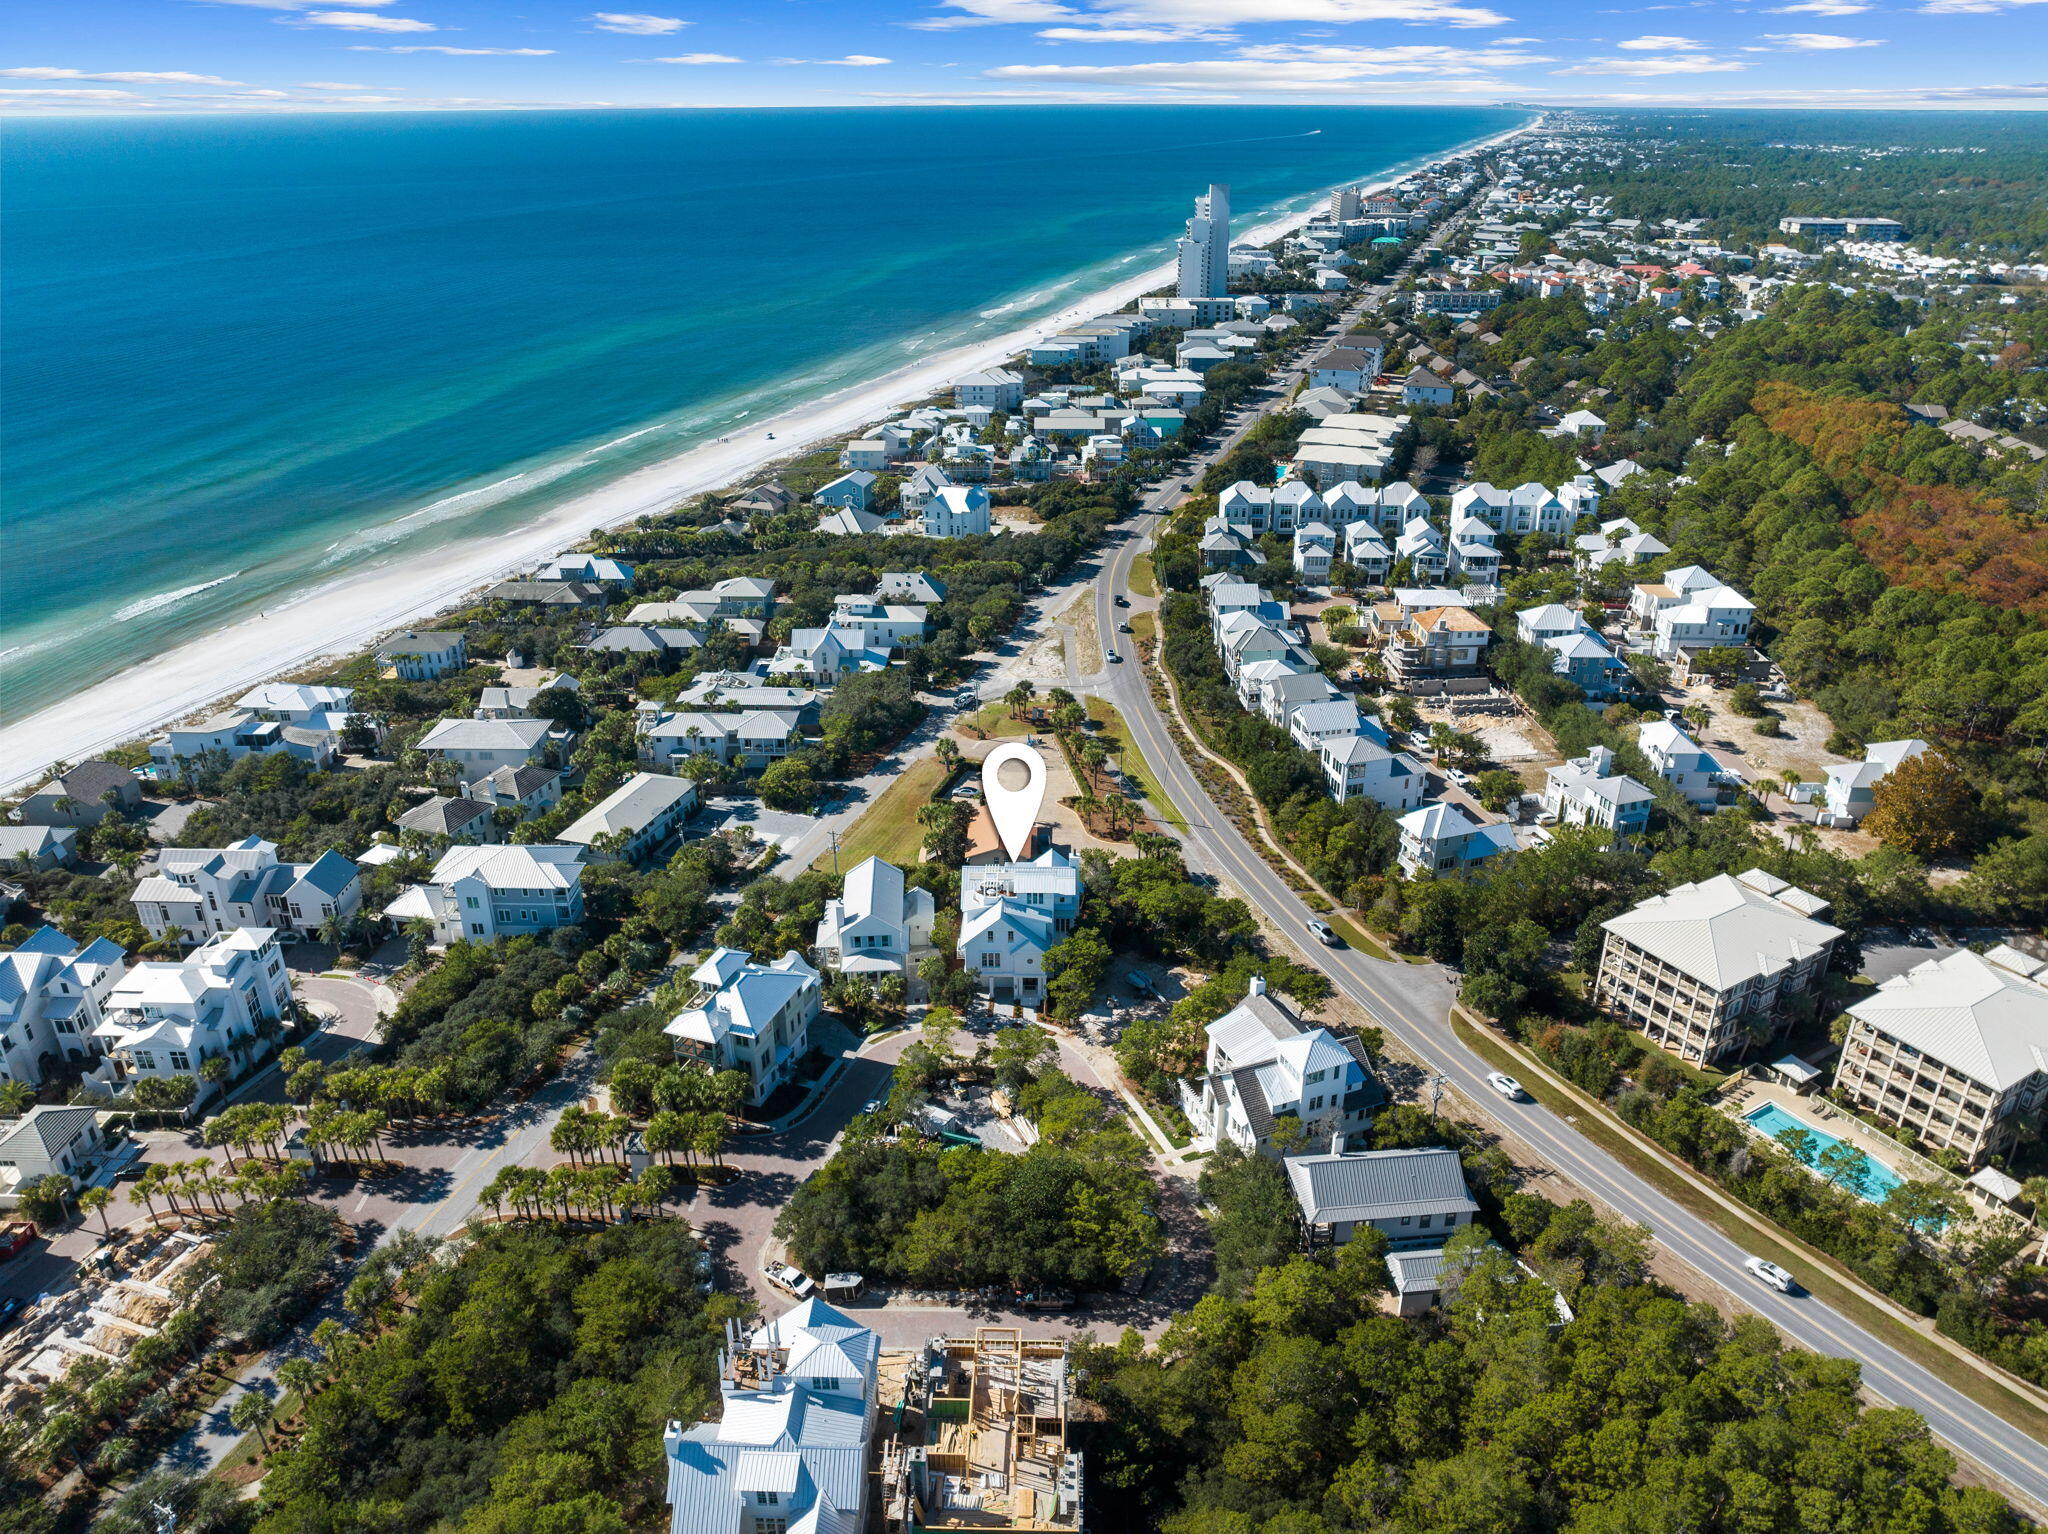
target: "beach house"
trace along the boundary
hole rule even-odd
[[[1338,1151],[1287,1157],[1282,1164],[1299,1210],[1307,1245],[1316,1248],[1345,1245],[1361,1231],[1378,1231],[1392,1248],[1440,1247],[1447,1237],[1474,1221],[1480,1209],[1465,1183],[1459,1151],[1448,1147],[1419,1147],[1358,1152]]]
[[[217,933],[182,961],[137,963],[118,979],[106,997],[103,1020],[95,1033],[110,1061],[96,1077],[116,1087],[138,1077],[196,1076],[207,1059],[226,1058],[233,1080],[267,1052],[292,1004],[292,986],[273,930],[260,927],[243,927]]]
[[[871,856],[846,873],[842,894],[827,901],[813,943],[819,962],[839,973],[912,976],[917,960],[930,952],[935,908],[931,891],[907,886],[902,869]]]
[[[459,631],[409,631],[383,641],[373,654],[387,677],[415,681],[433,680],[461,669],[467,664],[465,636]]]
[[[1654,720],[1638,728],[1637,743],[1654,773],[1682,793],[1694,806],[1709,810],[1721,801],[1731,774],[1717,758],[1700,748],[1681,727],[1666,720]]]
[[[867,510],[877,479],[876,473],[864,470],[856,470],[839,476],[817,489],[812,496],[813,504],[859,511]]]
[[[1586,756],[1547,769],[1543,805],[1544,819],[1557,824],[1608,830],[1613,845],[1625,847],[1647,827],[1654,796],[1646,787],[1627,775],[1615,773],[1613,752],[1605,746],[1594,746]]]
[[[1399,818],[1398,865],[1403,876],[1413,879],[1427,875],[1442,877],[1462,872],[1500,853],[1515,851],[1516,843],[1511,826],[1499,823],[1482,823],[1456,802],[1440,801],[1423,806]]]
[[[1902,764],[1926,752],[1929,744],[1919,738],[1874,743],[1867,747],[1863,761],[1833,764],[1826,768],[1824,791],[1825,812],[1831,825],[1848,826],[1858,824],[1875,806],[1874,791],[1879,783]]]
[[[547,844],[503,846],[455,846],[443,853],[423,884],[411,886],[382,912],[392,922],[428,921],[436,944],[465,940],[479,944],[579,923],[583,918],[582,847]]]
[[[1211,1146],[1231,1142],[1247,1153],[1274,1156],[1319,1145],[1339,1144],[1369,1128],[1386,1097],[1367,1050],[1356,1037],[1340,1038],[1321,1026],[1308,1026],[1268,991],[1263,977],[1254,977],[1242,1002],[1205,1028],[1206,1044],[1203,1072],[1199,1080],[1179,1082],[1180,1103],[1198,1137]]]
[[[0,957],[0,1079],[40,1086],[47,1073],[65,1062],[90,1063],[101,1051],[97,1033],[108,997],[131,964],[127,951],[107,938],[96,938],[83,946],[46,924]]]
[[[794,1076],[797,1066],[810,1050],[810,1028],[822,1009],[821,975],[793,950],[767,965],[754,964],[748,952],[719,946],[690,975],[698,990],[691,1004],[673,1018],[663,1031],[674,1040],[677,1056],[698,1061],[715,1071],[740,1070],[748,1075],[747,1105],[757,1107]]]
[[[960,898],[960,928],[956,947],[966,971],[993,1000],[1038,1005],[1044,998],[1044,960],[1046,952],[1073,930],[1083,896],[1080,869],[1070,857],[1054,847],[1033,861],[988,864],[962,870]]]
[[[135,810],[141,803],[140,785],[131,769],[100,760],[89,760],[72,767],[40,786],[15,808],[10,818],[23,826],[78,827],[97,825],[110,811],[119,814]]]
[[[155,937],[171,936],[184,943],[200,943],[212,935],[242,927],[273,929],[315,939],[329,920],[353,915],[363,902],[360,870],[352,860],[330,849],[309,863],[281,861],[275,844],[253,835],[223,849],[165,847],[157,853],[156,872],[138,881],[131,894],[138,921]]]
[[[436,722],[416,743],[414,749],[430,759],[446,763],[462,780],[481,778],[502,767],[531,765],[562,751],[571,737],[569,732],[549,719],[517,718],[475,719],[467,718],[445,718]]]
[[[638,771],[582,816],[560,832],[557,839],[564,844],[586,848],[589,862],[618,861],[640,864],[660,850],[696,809],[699,801],[696,783],[686,778]]]
[[[926,500],[920,514],[919,529],[924,537],[942,539],[989,535],[991,528],[991,503],[989,494],[981,485],[945,485]]]

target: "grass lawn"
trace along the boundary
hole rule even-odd
[[[1953,1388],[2036,1439],[2048,1438],[2048,1414],[1956,1355],[1927,1334],[1868,1300],[1861,1290],[1842,1280],[1837,1262],[1775,1226],[1765,1215],[1754,1214],[1754,1225],[1725,1209],[1630,1132],[1615,1125],[1591,1098],[1569,1086],[1561,1087],[1534,1069],[1535,1056],[1511,1045],[1489,1030],[1475,1027],[1453,1012],[1452,1029],[1457,1038],[1494,1067],[1514,1074],[1532,1098],[1568,1118],[1573,1129],[1603,1147],[1628,1169],[1748,1251],[1788,1268],[1811,1294],[1915,1360]]]
[[[1148,597],[1156,597],[1158,593],[1151,554],[1139,554],[1133,562],[1129,579],[1130,588],[1133,593]]]
[[[924,833],[917,820],[918,811],[929,802],[948,774],[935,755],[918,758],[872,802],[842,839],[838,853],[838,866],[843,873],[872,855],[906,868],[917,863]],[[828,850],[815,861],[812,868],[830,870],[833,866],[833,854]]]
[[[1130,620],[1133,638],[1149,640],[1156,638],[1156,619],[1153,613],[1135,613]]]
[[[991,738],[1022,737],[1030,733],[1034,727],[1027,721],[1012,717],[1009,706],[998,700],[987,704],[962,719],[962,727],[972,726]]]
[[[1341,914],[1333,912],[1325,918],[1342,939],[1353,948],[1383,960],[1392,960],[1396,957],[1370,936],[1358,925]]]
[[[1086,701],[1089,716],[1103,725],[1102,733],[1115,743],[1117,758],[1124,772],[1171,826],[1185,834],[1188,829],[1186,819],[1165,793],[1157,776],[1131,736],[1127,725],[1114,705],[1099,697],[1089,697]]]

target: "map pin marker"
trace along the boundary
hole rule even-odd
[[[1045,792],[1046,772],[1044,760],[1036,750],[1022,743],[1010,742],[999,746],[982,761],[982,791],[997,834],[1013,861],[1022,860],[1030,843]],[[1007,775],[1015,786],[1004,784]],[[1015,783],[1021,770],[1022,783]],[[1007,774],[1003,770],[1015,764]]]

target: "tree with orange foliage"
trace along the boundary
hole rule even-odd
[[[1873,808],[1863,827],[1885,844],[1923,856],[1937,856],[1961,850],[1975,835],[1978,809],[1975,791],[1947,757],[1931,749],[1905,761],[1880,780],[1873,789]]]

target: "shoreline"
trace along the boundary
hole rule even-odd
[[[40,778],[55,763],[77,761],[151,733],[281,674],[359,652],[384,634],[420,623],[517,571],[570,550],[595,531],[671,509],[680,501],[724,486],[816,444],[884,417],[966,373],[998,364],[1045,336],[1097,313],[1123,308],[1173,276],[1170,260],[1119,280],[1039,320],[997,337],[956,346],[749,425],[748,441],[710,441],[562,502],[518,530],[317,585],[262,614],[241,618],[129,666],[8,726],[0,743],[0,792],[12,792]],[[1490,148],[1528,130],[1535,118],[1512,129],[1456,146],[1359,184],[1377,190],[1416,170]],[[1329,188],[1310,207],[1253,225],[1235,239],[1266,244],[1313,220]]]

